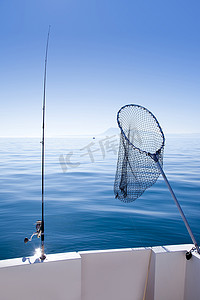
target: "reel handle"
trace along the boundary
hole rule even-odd
[[[36,223],[36,231],[32,234],[30,238],[25,237],[24,242],[25,244],[32,240],[33,236],[37,235],[38,239],[39,238],[41,237],[42,227],[42,221],[40,220],[39,219]]]

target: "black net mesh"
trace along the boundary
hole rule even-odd
[[[130,202],[135,200],[142,195],[145,190],[153,185],[161,174],[153,158],[155,154],[162,167],[163,162],[164,136],[161,128],[157,120],[152,113],[143,107],[131,104],[122,107],[118,113],[117,118],[118,124],[121,131],[117,168],[115,179],[114,189],[115,197],[125,202]]]

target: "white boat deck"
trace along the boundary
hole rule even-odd
[[[46,261],[41,262],[36,255],[28,258],[19,258],[0,261],[0,299],[5,300],[23,299],[30,300],[34,299],[45,300],[60,300],[64,299],[71,300],[173,300],[200,300],[200,286],[199,282],[200,274],[200,255],[194,252],[190,260],[186,260],[185,253],[193,247],[193,245],[178,245],[176,246],[164,246],[148,248],[136,248],[99,251],[89,251],[47,255]]]

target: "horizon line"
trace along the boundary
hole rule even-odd
[[[58,135],[50,135],[45,137],[48,138],[57,138],[74,137],[89,137],[103,136],[108,134],[100,133],[102,134],[74,134]],[[167,135],[200,135],[200,132],[193,132],[189,133],[185,132],[181,132],[175,133],[168,132],[164,134]],[[26,136],[0,136],[0,138],[40,138],[41,140],[41,136],[28,136],[24,135]],[[117,135],[116,133],[115,135]]]

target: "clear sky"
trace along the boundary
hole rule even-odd
[[[110,127],[117,127],[116,120],[116,114],[120,107],[126,104],[134,103],[142,105],[151,110],[158,119],[164,131],[168,133],[200,132],[200,16],[200,1],[154,0],[56,0],[24,1],[0,0],[0,7],[0,136],[41,136],[44,59],[47,34],[49,23],[51,27],[47,75],[47,96],[46,131],[48,136],[56,136],[72,134],[97,134],[105,131]]]

